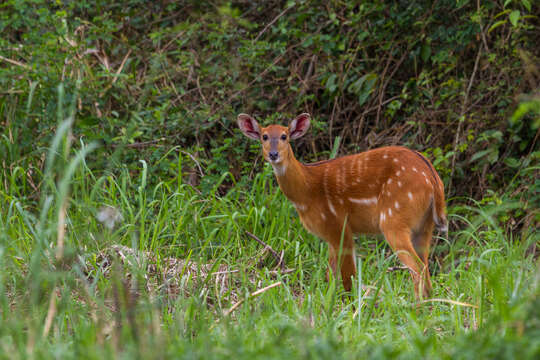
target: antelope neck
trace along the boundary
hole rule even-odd
[[[277,165],[274,169],[275,175],[281,190],[288,199],[296,203],[304,203],[307,199],[311,191],[310,188],[311,181],[310,180],[310,174],[306,167],[295,158],[291,151],[289,151],[288,158],[281,164],[278,169]]]

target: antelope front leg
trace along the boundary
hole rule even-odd
[[[354,260],[354,244],[351,232],[347,228],[343,235],[343,242],[341,239],[342,235],[341,232],[331,237],[331,241],[328,241],[329,247],[329,266],[335,276],[337,274],[338,266],[340,267],[341,278],[343,282],[344,289],[349,292],[352,288],[352,277],[356,275],[356,266]],[[341,244],[341,250],[339,249]]]

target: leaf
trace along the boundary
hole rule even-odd
[[[517,24],[520,18],[520,12],[519,10],[515,10],[510,13],[509,18],[510,21],[514,27],[518,25]]]
[[[498,149],[493,149],[495,150],[491,151],[487,158],[488,162],[491,164],[493,164],[498,161],[499,157],[499,153]]]
[[[358,104],[363,105],[367,100],[369,96],[372,92],[375,84],[377,80],[377,74],[369,73],[364,75],[354,82],[348,87],[348,91],[358,96]]]
[[[520,162],[518,159],[511,157],[512,158],[508,158],[504,159],[504,163],[509,167],[514,169],[519,167],[521,163]]]
[[[325,85],[326,89],[331,93],[334,93],[336,90],[338,85],[337,82],[337,75],[335,74],[333,74],[328,77],[328,78]]]
[[[501,20],[496,22],[489,28],[488,33],[488,34],[492,32],[491,31],[495,30],[498,27],[502,25],[507,23],[507,20]]]
[[[506,10],[500,12],[496,14],[493,18],[494,19],[496,19],[503,16],[504,15],[510,13],[511,11],[510,9],[506,9]]]
[[[492,149],[488,149],[486,150],[480,151],[474,154],[471,158],[469,162],[471,163],[487,155],[494,150]]]
[[[336,136],[335,138],[333,147],[330,155],[330,159],[334,159],[336,156],[338,152],[341,140],[341,138],[340,136]]]
[[[429,44],[423,44],[421,48],[421,57],[424,62],[425,62],[430,58],[431,54],[431,48]]]

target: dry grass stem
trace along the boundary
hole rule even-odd
[[[272,288],[282,285],[282,281],[280,281],[258,290],[250,294],[251,295],[247,298],[251,298],[259,295],[267,291]],[[224,312],[224,316],[228,316],[230,314],[240,306],[246,299],[242,299],[236,303],[228,310]]]

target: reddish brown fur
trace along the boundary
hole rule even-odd
[[[329,243],[329,265],[336,274],[338,263],[341,264],[341,275],[345,290],[351,290],[351,278],[355,273],[353,234],[375,234],[382,233],[401,261],[410,269],[417,296],[428,296],[431,289],[430,275],[428,268],[428,257],[432,234],[435,224],[442,228],[446,226],[444,194],[443,184],[433,167],[422,155],[403,147],[385,147],[328,161],[306,165],[297,161],[289,144],[289,136],[301,137],[309,125],[309,115],[303,114],[296,118],[289,127],[274,125],[262,128],[248,115],[240,114],[239,119],[240,128],[246,133],[246,127],[256,130],[262,143],[264,156],[273,166],[279,186],[285,195],[295,206],[302,222],[307,230]],[[278,161],[271,161],[268,154],[272,151],[278,151]],[[340,242],[342,255],[339,260]],[[287,140],[280,139],[285,133]]]

